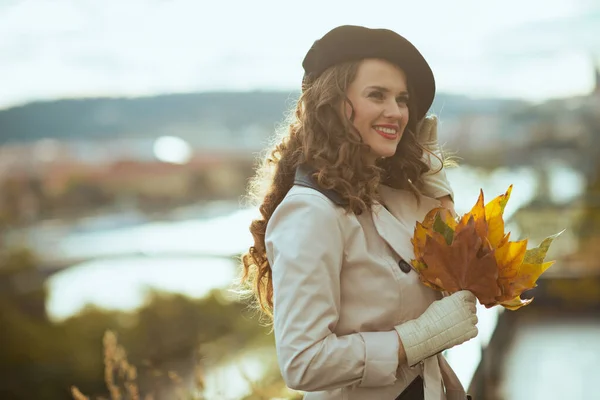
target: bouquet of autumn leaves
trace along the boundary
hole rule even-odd
[[[452,293],[464,289],[469,290],[479,299],[480,303],[489,308],[499,304],[508,309],[515,310],[530,303],[533,299],[522,300],[520,296],[525,291],[536,287],[536,281],[555,261],[544,262],[550,244],[562,232],[544,239],[538,248],[527,249],[527,240],[509,241],[510,233],[505,233],[503,213],[512,189],[512,184],[506,193],[497,197],[485,205],[482,190],[477,202],[470,212],[458,218],[453,217],[449,210],[442,208],[435,208],[428,213],[422,223],[417,222],[412,240],[415,257],[412,264],[424,284],[434,289]]]

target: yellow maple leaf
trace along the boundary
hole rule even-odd
[[[539,246],[525,251],[522,262],[518,265],[516,269],[511,271],[510,275],[505,271],[500,272],[499,280],[503,294],[499,299],[500,304],[512,310],[517,309],[530,303],[532,299],[528,301],[524,301],[520,299],[522,293],[537,286],[537,281],[542,274],[551,266],[556,262],[554,261],[543,262],[551,244],[558,236],[564,232],[564,230],[556,234],[545,238]]]
[[[495,255],[498,264],[499,272],[499,280],[515,278],[519,273],[520,267],[523,262],[527,248],[527,239],[519,241],[515,242],[508,241],[503,242],[501,246],[496,248]]]
[[[428,213],[422,223],[417,222],[412,240],[415,257],[411,262],[423,283],[434,289],[452,292],[463,289],[471,290],[487,308],[499,304],[508,309],[514,310],[530,303],[532,299],[523,300],[519,297],[525,291],[536,287],[536,281],[554,262],[543,262],[551,243],[561,232],[545,239],[539,247],[527,250],[527,239],[516,241],[510,241],[510,232],[506,233],[503,214],[512,190],[512,184],[505,193],[485,204],[482,189],[476,203],[470,211],[457,220],[444,208],[435,208]]]
[[[466,213],[460,218],[460,222],[456,228],[457,233],[465,228],[471,218],[473,218],[475,224],[475,228],[480,238],[488,237],[488,226],[486,216],[486,208],[485,208],[483,191],[480,189],[480,194],[476,203],[470,212]]]
[[[488,227],[488,234],[487,236],[493,248],[497,248],[505,236],[505,231],[503,216],[504,211],[511,194],[513,186],[511,184],[505,194],[496,197],[485,206],[485,216]]]
[[[455,226],[456,222],[453,218],[448,210],[441,207],[432,209],[430,212],[429,211],[422,222],[417,222],[415,229],[415,232],[411,241],[415,255],[422,255],[421,250],[425,248],[427,237],[429,236],[433,239],[440,241],[440,243],[444,240],[440,233],[434,230],[434,225],[437,218],[441,218],[445,223],[449,223],[453,226]]]
[[[533,300],[533,298],[527,299],[521,299],[520,296],[516,296],[510,300],[499,303],[499,304],[508,309],[513,311],[518,309],[526,305],[530,304]]]

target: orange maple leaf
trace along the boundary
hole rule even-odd
[[[493,304],[501,293],[497,284],[498,272],[494,252],[486,241],[477,235],[475,219],[471,217],[456,233],[453,242],[449,245],[445,245],[429,236],[423,253],[423,260],[428,267],[420,272],[424,279],[450,292],[454,292],[465,289],[470,290],[479,299],[482,304]]]

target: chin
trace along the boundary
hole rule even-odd
[[[397,149],[395,145],[393,148],[385,149],[377,149],[377,151],[375,153],[377,154],[377,158],[387,158],[391,157],[395,155]]]

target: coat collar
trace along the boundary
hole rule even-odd
[[[294,184],[301,186],[309,187],[316,190],[320,192],[330,199],[332,202],[338,206],[345,206],[349,203],[341,197],[337,192],[331,189],[325,189],[320,186],[317,181],[313,178],[313,174],[318,171],[306,164],[301,164],[296,170],[295,175]]]
[[[419,204],[412,192],[395,189],[381,184],[379,190],[384,206],[380,203],[375,203],[372,207],[372,219],[378,233],[395,252],[403,259],[408,262],[414,258],[414,253],[411,241],[417,221],[422,221],[427,213],[432,209],[441,205],[438,200],[421,195]],[[327,197],[337,206],[344,206],[348,204],[335,190],[321,188],[312,175],[317,170],[303,163],[296,169],[294,184],[311,188],[318,191]]]
[[[373,222],[379,234],[396,253],[403,259],[409,263],[414,257],[413,247],[411,241],[417,221],[422,221],[427,213],[432,209],[441,205],[438,200],[423,196],[420,196],[420,202],[418,202],[413,193],[406,190],[400,190],[381,185],[379,189],[381,198],[386,207],[378,203],[373,206],[372,211]]]

